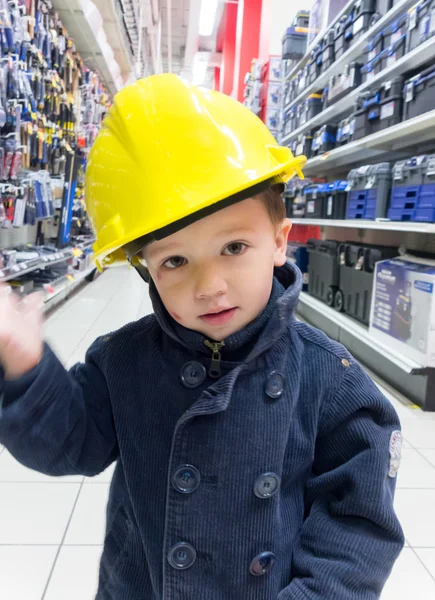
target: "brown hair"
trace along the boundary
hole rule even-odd
[[[266,209],[273,224],[279,226],[286,217],[286,209],[281,195],[283,190],[282,184],[275,184],[265,191],[253,197],[262,201]]]

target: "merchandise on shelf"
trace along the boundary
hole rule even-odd
[[[435,66],[431,66],[420,73],[405,83],[404,92],[404,103],[403,120],[410,119],[429,111],[435,109]],[[435,9],[434,11],[434,21],[435,19]]]
[[[365,94],[358,99],[355,112],[354,139],[360,139],[394,125],[400,122],[402,118],[403,91],[403,77],[398,77],[390,81],[384,82],[379,88]]]
[[[355,114],[352,114],[340,121],[338,125],[337,132],[337,146],[342,146],[348,143],[354,139],[355,123]]]
[[[308,285],[309,275],[308,271],[309,265],[309,255],[308,250],[306,245],[294,242],[289,242],[287,246],[287,250],[286,254],[288,259],[295,264],[300,270],[302,274],[303,278],[303,282],[302,291],[308,291]]]
[[[336,139],[337,127],[336,125],[328,124],[329,125],[324,125],[317,130],[314,135],[311,146],[311,152],[310,156],[316,156],[322,154],[331,150],[335,148],[336,144]]]
[[[365,60],[365,64],[369,63],[379,55],[383,51],[384,47],[384,35],[381,30],[373,39],[371,39],[368,43],[364,50]]]
[[[408,50],[411,51],[435,34],[435,0],[421,0],[408,12],[408,22],[407,26],[408,32]]]
[[[335,61],[335,31],[332,29],[327,32],[321,43],[320,52],[318,57],[318,61],[320,64],[320,74],[324,73]]]
[[[342,56],[348,49],[348,45],[347,41],[345,37],[345,29],[348,17],[345,14],[336,24],[334,30],[334,54],[336,60]]]
[[[318,196],[324,205],[323,212],[325,219],[335,219],[337,220],[344,219],[346,214],[348,180],[338,180],[328,183],[322,184],[318,192]]]
[[[298,11],[292,25],[286,31],[282,40],[282,59],[297,60],[303,57],[306,51],[307,45],[309,20],[310,16],[309,11]]]
[[[291,143],[290,147],[292,151],[295,156],[299,156],[301,155],[309,157],[311,154],[311,149],[313,138],[313,131],[308,131],[305,133],[300,135]]]
[[[435,154],[431,155],[421,155],[405,160],[396,162],[393,168],[393,184],[391,196],[391,204],[388,214],[388,218],[394,221],[404,221],[435,222]]]
[[[435,261],[408,256],[404,256],[397,259],[378,262],[376,266],[370,321],[370,335],[379,340],[385,345],[417,362],[423,366],[435,367]]]
[[[350,9],[348,15],[344,28],[344,37],[347,48],[351,46],[370,29],[371,25],[379,18],[379,14],[375,13],[376,5],[376,0],[357,0]]]
[[[363,166],[350,171],[348,175],[348,189],[349,191],[346,215],[346,219],[361,219],[374,220],[378,218],[385,218],[390,195],[391,185],[391,168],[389,163],[379,163],[379,164]]]
[[[321,63],[319,62],[319,58],[321,55],[321,45],[319,44],[311,51],[310,58],[308,64],[308,70],[307,85],[311,85],[315,83],[321,72]]]
[[[332,77],[329,81],[327,95],[327,104],[328,106],[342,98],[350,92],[360,86],[361,82],[361,65],[355,62],[351,62],[343,67],[342,72]]]
[[[401,15],[398,19],[391,24],[384,30],[381,33],[383,37],[384,45],[385,48],[398,41],[403,35],[407,36],[408,28],[408,17],[407,13]]]
[[[311,94],[307,99],[300,104],[299,117],[297,124],[297,127],[301,126],[312,119],[322,111],[322,94]]]
[[[335,293],[334,302],[334,307],[337,311],[345,313],[368,326],[369,325],[375,267],[377,262],[390,258],[396,257],[398,253],[397,249],[392,247],[359,245],[354,243],[344,243],[339,245],[337,258],[339,265],[339,277],[338,288]]]
[[[329,25],[331,24],[348,2],[348,0],[315,0],[312,5],[310,11],[309,34],[308,44],[311,44],[315,37],[322,31],[326,31]]]
[[[337,254],[339,243],[335,241],[310,239],[307,244],[309,255],[309,274],[308,291],[310,295],[324,302],[330,306],[333,306],[336,292],[338,288],[339,280],[339,267],[337,259]]]
[[[379,67],[381,71],[389,67],[397,62],[401,58],[405,55],[406,51],[406,34],[404,34],[395,41],[388,46],[380,53],[379,57],[380,63],[380,67]]]

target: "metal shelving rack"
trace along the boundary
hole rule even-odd
[[[324,331],[332,338],[342,343],[366,366],[426,410],[435,411],[435,369],[426,367],[395,351],[371,336],[368,328],[345,314],[340,313],[306,293],[301,293],[298,314],[308,322]],[[345,178],[346,173],[353,167],[370,163],[399,160],[414,154],[423,153],[435,145],[435,110],[434,110],[308,160],[304,172],[309,177]],[[405,222],[395,222],[383,219],[373,221],[355,220],[305,219],[292,219],[295,226],[320,226],[324,238],[336,236],[343,241],[347,238],[362,240],[368,237],[371,243],[388,244],[388,240],[421,242],[421,246],[435,248],[435,223]],[[281,143],[287,146],[300,135],[316,127],[339,120],[349,114],[360,94],[398,76],[409,73],[435,60],[435,37],[432,37],[310,120],[282,138]],[[320,92],[328,83],[331,77],[340,73],[345,65],[360,58],[369,41],[416,4],[416,0],[401,0],[335,62],[310,85],[284,108],[284,113],[314,92]],[[322,31],[310,46],[305,56],[293,66],[285,79],[290,79],[307,64],[311,51],[327,31]],[[349,2],[328,28],[335,25],[348,10],[353,2]]]

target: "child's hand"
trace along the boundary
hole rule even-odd
[[[8,285],[0,285],[0,362],[3,368],[6,379],[17,379],[36,366],[41,360],[43,353],[42,326],[42,310],[43,301],[40,293],[30,295],[21,301],[12,291]]]

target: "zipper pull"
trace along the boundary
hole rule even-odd
[[[208,374],[211,378],[218,379],[221,375],[221,349],[225,346],[225,342],[219,342],[213,343],[208,340],[203,340],[206,347],[213,351],[212,358]]]

